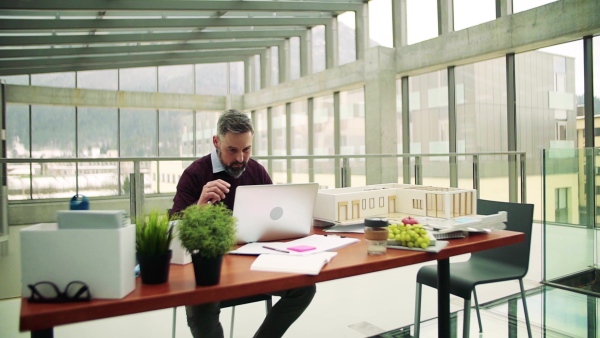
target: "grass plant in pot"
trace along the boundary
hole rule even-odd
[[[200,205],[192,205],[185,209],[180,215],[181,218],[178,224],[178,236],[182,245],[191,255],[196,281],[196,285],[203,286],[214,285],[220,283],[221,268],[224,255],[232,249],[236,243],[236,220],[231,211],[225,205],[218,203],[219,204]]]
[[[169,225],[169,217],[167,213],[162,214],[157,211],[152,211],[146,216],[141,216],[136,219],[136,255],[140,268],[140,273],[143,284],[158,284],[165,283],[168,279],[169,275],[170,263],[172,256],[172,252],[170,248],[170,244],[173,238],[173,226]]]

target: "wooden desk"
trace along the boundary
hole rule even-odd
[[[497,231],[489,234],[475,234],[463,239],[453,239],[448,246],[437,254],[406,250],[388,249],[385,255],[368,255],[366,244],[362,234],[351,234],[347,236],[361,238],[360,242],[338,249],[338,254],[317,276],[251,271],[250,266],[256,257],[248,256],[227,255],[224,260],[220,284],[207,287],[196,287],[192,265],[172,265],[168,282],[160,285],[144,285],[138,277],[136,289],[121,300],[94,300],[90,302],[58,304],[43,304],[29,303],[24,297],[21,304],[20,331],[31,331],[31,337],[52,337],[54,326],[112,317],[186,305],[230,299],[302,286],[430,261],[437,260],[439,273],[438,290],[438,337],[450,336],[450,297],[448,285],[450,257],[516,243],[525,240],[522,233],[507,231]],[[316,228],[315,233],[323,233]]]

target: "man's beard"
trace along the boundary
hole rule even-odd
[[[218,156],[226,172],[231,176],[236,179],[240,177],[245,170],[247,166],[247,162],[241,162],[235,161],[231,163],[228,165],[225,164],[221,156],[221,152],[217,149]]]

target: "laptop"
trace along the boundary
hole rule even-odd
[[[318,189],[318,183],[300,183],[298,184],[279,184],[239,186],[236,191],[233,213],[237,220],[237,243],[244,243],[268,241],[275,241],[285,239],[302,237],[310,234],[312,225],[314,207]]]

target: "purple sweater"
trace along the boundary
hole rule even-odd
[[[213,173],[210,153],[209,154],[195,161],[188,167],[184,171],[177,185],[176,195],[173,199],[174,203],[171,210],[171,214],[181,211],[193,204],[197,203],[204,185],[209,182],[218,179],[224,180],[231,185],[225,199],[221,200],[230,210],[233,210],[236,190],[238,186],[245,185],[272,184],[272,180],[263,166],[251,158],[244,172],[238,179],[232,177],[224,171]]]

